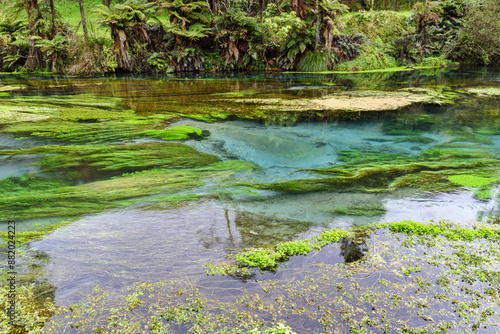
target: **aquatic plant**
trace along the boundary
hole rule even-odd
[[[258,189],[266,189],[296,193],[301,193],[315,191],[329,191],[333,192],[346,191],[369,192],[380,192],[405,187],[411,187],[434,191],[448,191],[457,189],[457,185],[449,182],[448,177],[462,173],[467,175],[473,169],[476,173],[489,175],[497,173],[498,156],[475,150],[451,149],[425,150],[420,157],[401,157],[391,160],[391,155],[377,154],[368,154],[362,158],[356,158],[356,154],[345,152],[345,160],[350,159],[350,161],[344,165],[313,169],[308,170],[324,176],[320,178],[308,179],[261,184],[245,184]]]
[[[174,126],[174,127],[162,130],[150,130],[142,132],[138,135],[148,136],[158,138],[165,140],[177,140],[198,138],[202,138],[203,136],[202,130],[194,127],[188,126]]]
[[[97,288],[82,304],[72,306],[66,317],[52,320],[46,326],[46,330],[56,332],[65,326],[78,324],[77,332],[86,332],[90,327],[105,330],[120,328],[131,332],[147,326],[154,331],[170,331],[176,333],[196,330],[210,332],[264,332],[278,327],[299,332],[321,333],[326,332],[366,332],[370,330],[385,332],[397,331],[412,332],[449,331],[464,332],[493,328],[499,314],[498,303],[498,272],[495,268],[499,254],[498,243],[500,236],[498,227],[475,222],[465,228],[449,222],[423,224],[410,221],[377,224],[368,229],[370,240],[362,260],[349,263],[328,264],[316,262],[298,268],[288,267],[289,274],[272,279],[260,280],[239,290],[233,289],[230,296],[217,279],[212,284],[205,280],[202,287],[179,282],[137,283],[127,289],[126,295],[118,297]],[[402,315],[409,321],[400,321]]]
[[[288,260],[289,256],[301,255],[305,255],[314,250],[318,250],[327,245],[338,241],[342,238],[351,236],[351,232],[346,230],[335,229],[333,230],[325,230],[319,235],[312,238],[313,243],[308,239],[284,242],[278,244],[273,248],[268,249],[264,248],[253,248],[244,250],[235,255],[236,262],[241,267],[255,267],[264,270],[273,270],[277,268],[278,263]]]
[[[482,188],[492,183],[499,181],[500,179],[499,177],[487,177],[475,175],[462,174],[460,175],[452,175],[448,177],[448,180],[453,183],[466,187]]]

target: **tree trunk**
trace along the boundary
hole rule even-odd
[[[317,50],[319,46],[320,42],[320,19],[319,4],[319,0],[316,0],[316,17],[317,15],[316,22],[316,35],[315,46],[315,50]]]
[[[87,39],[88,34],[87,32],[86,19],[84,11],[83,0],[79,0],[80,11],[81,15],[81,21],[84,34],[85,39]]]
[[[49,0],[50,9],[52,17],[52,28],[54,35],[57,33],[56,26],[55,21],[56,23],[56,15],[54,7],[54,2],[53,0]]]

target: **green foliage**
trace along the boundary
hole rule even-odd
[[[404,12],[386,11],[358,11],[341,17],[340,19],[345,26],[343,32],[346,34],[357,34],[361,33],[367,37],[370,41],[378,43],[393,43],[395,39],[406,31],[406,27],[405,24],[408,18],[408,14]]]
[[[160,7],[164,9],[170,20],[170,26],[167,27],[167,31],[175,36],[176,40],[175,48],[185,46],[186,41],[192,41],[207,37],[210,29],[207,25],[210,21],[207,2],[201,1],[179,0],[159,0],[158,3]]]
[[[353,60],[342,63],[338,65],[335,69],[341,71],[355,71],[370,70],[388,68],[396,67],[397,65],[395,59],[389,55],[377,46],[368,44],[361,45],[361,51],[358,57]]]
[[[319,72],[324,71],[328,69],[328,61],[327,57],[324,52],[318,51],[311,51],[310,53],[300,59],[299,64],[298,62],[297,70],[303,72]]]
[[[454,47],[460,29],[463,21],[463,2],[460,0],[448,0],[440,2],[434,1],[416,3],[413,7],[410,19],[410,29],[395,41],[391,53],[397,60],[400,64],[418,64],[440,66],[448,65],[443,59],[448,58]]]
[[[498,18],[500,15],[500,6],[497,0],[486,0],[484,1],[471,1],[465,10],[464,23],[457,37],[456,42],[451,49],[449,53],[450,58],[471,64],[488,65],[500,65],[500,22]]]

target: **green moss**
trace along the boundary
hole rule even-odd
[[[157,130],[151,130],[140,133],[140,135],[148,136],[158,138],[165,140],[179,140],[197,138],[202,138],[203,134],[202,135],[202,130],[194,127],[188,126],[175,126],[169,129]]]
[[[446,178],[451,182],[458,185],[466,187],[470,187],[481,188],[500,180],[500,178],[496,177],[487,177],[474,175],[464,174],[459,175],[453,175]]]

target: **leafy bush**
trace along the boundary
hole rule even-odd
[[[460,31],[455,43],[448,53],[449,57],[456,60],[468,63],[483,65],[500,65],[500,3],[496,0],[486,0],[479,2],[473,1],[467,8],[463,26]]]
[[[317,51],[313,51],[300,59],[297,69],[304,72],[317,72],[324,71],[328,69],[328,59],[327,55],[323,52]]]

